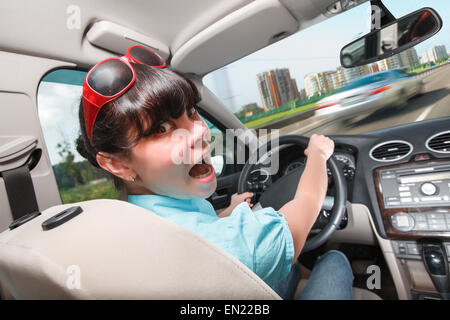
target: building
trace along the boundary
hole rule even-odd
[[[378,64],[374,63],[369,65],[368,64],[369,73],[371,74],[375,73],[380,72],[380,70]]]
[[[341,87],[347,83],[347,81],[345,75],[345,71],[346,69],[341,66],[339,66],[336,71],[337,78],[338,80],[339,87]]]
[[[295,80],[291,78],[289,70],[290,69],[284,68],[264,72],[257,75],[257,84],[264,110],[275,108],[282,106],[293,100],[298,99],[298,88]]]
[[[449,55],[444,44],[440,46],[435,46],[429,49],[427,52],[423,53],[422,57],[420,58],[420,62],[421,64],[430,63],[434,63],[442,59],[448,59]]]
[[[299,100],[303,100],[308,99],[306,92],[306,90],[304,89],[300,89],[298,93],[299,93]]]
[[[338,71],[324,71],[326,72],[318,73],[318,76],[321,87],[323,93],[329,92],[335,90],[339,88],[339,78],[337,72]]]
[[[411,68],[416,66],[420,64],[421,62],[418,57],[417,52],[414,48],[410,48],[406,50],[395,55],[382,60],[376,63],[378,67],[379,71],[384,71],[401,68]]]
[[[320,84],[319,78],[317,73],[309,73],[311,74],[307,74],[304,78],[305,92],[308,99],[314,96],[315,95],[320,95],[322,92],[322,88]]]
[[[420,57],[420,64],[425,64],[429,62],[428,55],[429,54],[425,53]]]
[[[414,48],[410,48],[398,54],[400,59],[400,62],[403,68],[412,68],[420,64],[420,61],[418,57],[417,52]]]
[[[298,88],[296,80],[291,78],[291,87],[292,93],[295,99],[301,100],[301,95],[298,89]]]
[[[401,68],[402,67],[402,63],[400,59],[399,55],[395,55],[393,56],[392,56],[377,62],[378,67],[380,71],[384,71]]]
[[[345,81],[345,85],[353,80],[354,80],[370,73],[370,69],[368,65],[362,65],[364,66],[360,66],[351,68],[344,68],[343,73]]]
[[[236,110],[237,106],[235,99],[235,94],[232,89],[231,84],[230,78],[227,67],[225,67],[212,73],[210,73],[211,77],[211,84],[210,88],[219,98],[230,110]]]
[[[428,57],[434,62],[444,59],[448,59],[449,56],[448,55],[445,45],[440,45],[442,46],[436,46],[431,48],[428,52]]]

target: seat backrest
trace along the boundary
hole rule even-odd
[[[13,230],[7,230],[0,234],[0,280],[13,297],[17,299],[281,299],[272,289],[249,269],[232,256],[215,245],[186,229],[162,218],[147,210],[120,200],[93,200],[69,205],[59,205],[43,211],[41,215]],[[84,211],[58,227],[44,231],[41,225],[47,219],[70,207],[79,205]]]

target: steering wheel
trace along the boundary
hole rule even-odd
[[[306,240],[302,252],[310,251],[324,244],[337,228],[345,214],[345,208],[347,196],[347,188],[344,176],[338,165],[333,155],[327,161],[328,167],[330,168],[336,189],[336,193],[332,210],[329,221],[318,234]],[[299,182],[300,177],[304,169],[304,165],[289,172],[277,180],[266,189],[261,195],[259,202],[264,207],[271,207],[278,211],[285,203],[293,199]],[[245,164],[239,178],[238,189],[238,194],[248,191],[248,179],[250,174],[257,163],[257,155],[260,154],[260,159],[267,156],[272,145],[276,144],[273,139],[266,144],[260,147],[257,153],[254,153]],[[296,135],[285,135],[278,138],[278,145],[297,145],[305,150],[309,142],[309,138],[304,136]],[[261,154],[267,152],[266,155]]]

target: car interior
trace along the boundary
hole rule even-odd
[[[233,145],[214,158],[223,164],[217,171],[217,190],[208,200],[218,212],[229,204],[232,194],[254,190],[258,207],[272,207],[277,210],[293,197],[306,160],[304,152],[310,137],[281,130],[278,144],[271,153],[279,156],[278,170],[273,174],[262,164],[252,162],[251,143],[263,148],[266,141],[243,123],[217,94],[205,84],[204,77],[260,50],[359,7],[365,4],[379,5],[384,11],[382,25],[391,25],[394,18],[382,1],[352,0],[230,0],[160,1],[136,0],[125,2],[75,0],[74,1],[1,1],[0,38],[0,106],[0,299],[160,299],[281,300],[276,292],[242,263],[228,253],[194,233],[128,202],[119,194],[113,199],[98,195],[85,200],[66,201],[62,193],[53,160],[54,141],[46,136],[44,121],[54,126],[78,128],[71,115],[57,116],[58,103],[52,103],[56,111],[40,109],[43,100],[39,96],[51,81],[66,72],[72,77],[68,84],[81,83],[87,71],[100,60],[123,55],[131,45],[147,46],[161,55],[172,69],[187,75],[196,85],[202,97],[197,108],[212,130],[224,136],[231,129],[245,134],[233,136]],[[335,142],[334,155],[327,161],[329,182],[326,200],[299,259],[305,267],[312,268],[318,257],[332,249],[338,249],[348,257],[355,277],[353,291],[355,299],[378,300],[448,299],[450,290],[448,265],[450,249],[450,114],[447,109],[435,117],[377,128],[338,134],[324,133]],[[307,280],[300,280],[296,295],[300,293]],[[446,70],[445,65],[433,72],[442,76]],[[237,153],[246,154],[243,162],[236,161]],[[352,126],[369,123],[366,117]],[[446,99],[445,91],[438,91],[440,99]],[[377,52],[378,60],[390,55]],[[419,43],[414,37],[408,48]],[[69,154],[60,144],[60,154]],[[83,177],[90,173],[86,169],[79,174]],[[274,123],[264,129],[278,129]],[[333,37],[333,31],[320,37]],[[372,54],[366,61],[376,61]],[[82,93],[76,88],[74,98]],[[395,53],[407,49],[399,47]],[[90,179],[104,179],[101,175]]]

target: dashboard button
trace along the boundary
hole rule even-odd
[[[421,201],[440,201],[442,200],[441,197],[434,197],[431,196],[427,197],[423,197],[422,196]]]
[[[421,192],[425,195],[430,196],[436,194],[437,188],[433,183],[427,182],[423,184],[422,184],[420,188]]]
[[[400,197],[410,197],[411,196],[411,192],[400,192]]]
[[[446,229],[446,225],[436,224],[430,224],[429,226],[429,230],[434,231],[445,231]]]
[[[416,226],[415,224],[414,230],[420,231],[424,231],[429,230],[429,228],[427,222],[422,222],[422,221],[420,222],[416,222]]]
[[[422,221],[426,221],[426,217],[425,214],[421,213],[416,213],[415,215],[415,219],[417,222]]]
[[[395,214],[391,217],[392,224],[395,229],[405,232],[411,231],[414,228],[415,222],[413,218],[410,214],[404,212],[400,212]]]
[[[447,222],[443,219],[428,219],[428,223],[431,224],[438,224],[442,225],[441,224],[443,225]]]
[[[427,216],[428,219],[444,219],[444,217],[445,217],[443,213],[428,213]]]
[[[427,154],[419,154],[414,157],[414,161],[418,161],[429,160],[430,158],[431,157]]]
[[[417,244],[415,243],[409,243],[407,244],[408,254],[417,255],[419,255],[419,250],[418,252]]]
[[[398,201],[401,199],[398,197],[393,196],[389,197],[386,197],[386,201]]]

